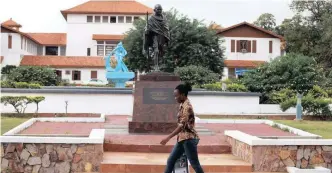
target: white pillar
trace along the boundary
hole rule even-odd
[[[224,67],[223,72],[222,80],[224,80],[228,79],[228,67]]]

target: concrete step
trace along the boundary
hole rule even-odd
[[[165,146],[158,144],[147,145],[143,144],[120,144],[108,143],[104,143],[104,151],[107,152],[132,152],[159,153],[167,153],[171,152],[174,146],[172,145],[165,145]],[[210,154],[217,154],[215,153],[222,154],[230,154],[231,152],[231,146],[229,145],[198,145],[198,151],[199,153]]]
[[[103,161],[100,168],[100,173],[160,173],[164,172],[164,171],[169,153],[142,153],[120,152],[105,152]],[[230,154],[201,154],[200,152],[199,156],[200,162],[205,172],[209,173],[226,172],[252,172],[252,165]],[[190,172],[195,172],[194,170],[190,167]]]

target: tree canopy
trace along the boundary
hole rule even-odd
[[[289,52],[300,53],[309,56],[315,57],[315,59],[327,69],[332,67],[332,5],[332,1],[298,1],[294,0],[289,7],[297,13],[290,19],[285,19],[276,29],[277,33],[282,35],[285,37],[287,44],[286,51]],[[306,12],[305,15],[302,13]]]
[[[177,10],[171,10],[164,13],[169,23],[170,32],[171,38],[169,46],[167,46],[165,54],[163,58],[165,66],[164,71],[173,73],[176,67],[182,67],[192,65],[198,65],[220,74],[223,70],[223,51],[220,46],[220,38],[216,35],[216,31],[210,29],[201,22],[195,19],[191,20],[187,17],[179,14]],[[146,24],[146,20],[140,19],[134,22],[134,27],[127,32],[124,41],[124,46],[128,53],[125,61],[128,65],[128,68],[134,71],[138,70],[143,71],[150,71],[153,64],[153,62],[148,63],[147,57],[144,56],[142,52],[143,38],[144,28]]]
[[[260,92],[263,94],[262,101],[263,102],[267,99],[266,97],[270,92],[277,91],[287,88],[294,90],[299,93],[305,93],[312,89],[314,85],[321,84],[325,79],[322,74],[323,70],[319,67],[314,58],[306,56],[299,54],[290,53],[285,56],[278,57],[273,60],[269,63],[267,63],[254,70],[245,73],[244,77],[242,81],[249,90],[253,92]]]
[[[274,31],[274,30],[276,26],[276,20],[273,14],[267,13],[263,13],[265,14],[260,15],[258,18],[253,24],[257,26],[265,29],[270,31]]]

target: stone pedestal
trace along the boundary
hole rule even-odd
[[[173,93],[176,86],[180,84],[180,77],[172,74],[159,72],[155,72],[140,76],[140,80],[135,82],[134,97],[134,104],[132,121],[129,124],[129,133],[170,133],[176,128],[177,124],[177,117],[178,105],[175,100]]]

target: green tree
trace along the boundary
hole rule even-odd
[[[12,70],[10,74],[8,74],[8,79],[13,81],[16,82],[39,83],[38,84],[45,86],[47,86],[56,85],[58,81],[57,79],[57,75],[55,73],[53,69],[47,67],[31,66],[20,66]]]
[[[36,115],[38,113],[39,109],[39,103],[45,100],[45,97],[43,96],[35,96],[37,97],[32,97],[28,98],[32,101],[31,102],[35,103],[37,108],[36,109]]]
[[[263,13],[265,14],[261,14],[258,18],[253,24],[257,26],[265,29],[270,31],[274,31],[274,30],[276,26],[276,21],[274,15],[269,13]]]
[[[263,96],[261,101],[264,102],[268,101],[268,95],[273,91],[279,91],[283,89],[288,88],[294,90],[298,93],[306,93],[316,85],[325,80],[323,76],[323,70],[319,67],[314,58],[306,56],[299,54],[290,53],[285,56],[278,57],[273,60],[269,63],[264,64],[258,68],[248,72],[243,77],[242,81],[249,90],[253,92],[261,92]]]
[[[175,67],[182,67],[190,65],[194,65],[203,66],[216,73],[220,74],[223,70],[223,51],[220,47],[220,39],[216,34],[216,30],[209,29],[201,22],[195,19],[191,21],[188,17],[178,14],[177,10],[172,10],[165,13],[165,15],[169,23],[171,39],[169,45],[167,46],[165,54],[163,58],[165,66],[164,71],[169,72],[174,72]],[[128,65],[129,69],[144,71],[150,71],[153,62],[148,63],[147,57],[143,55],[142,50],[144,28],[146,24],[146,20],[136,20],[134,23],[134,27],[127,32],[124,41],[124,46],[128,51],[128,55],[125,61]]]
[[[287,43],[286,50],[288,52],[300,53],[309,56],[315,57],[318,63],[322,64],[327,69],[332,67],[332,19],[332,1],[300,1],[294,0],[289,7],[296,12],[296,15],[291,18],[284,21],[283,24],[277,27],[277,31],[281,34],[284,35]],[[305,15],[303,14],[305,11]]]
[[[25,110],[28,104],[32,103],[32,100],[29,98],[25,96],[2,96],[1,99],[1,103],[3,103],[6,107],[8,104],[13,106],[16,112],[20,114],[25,112]]]

